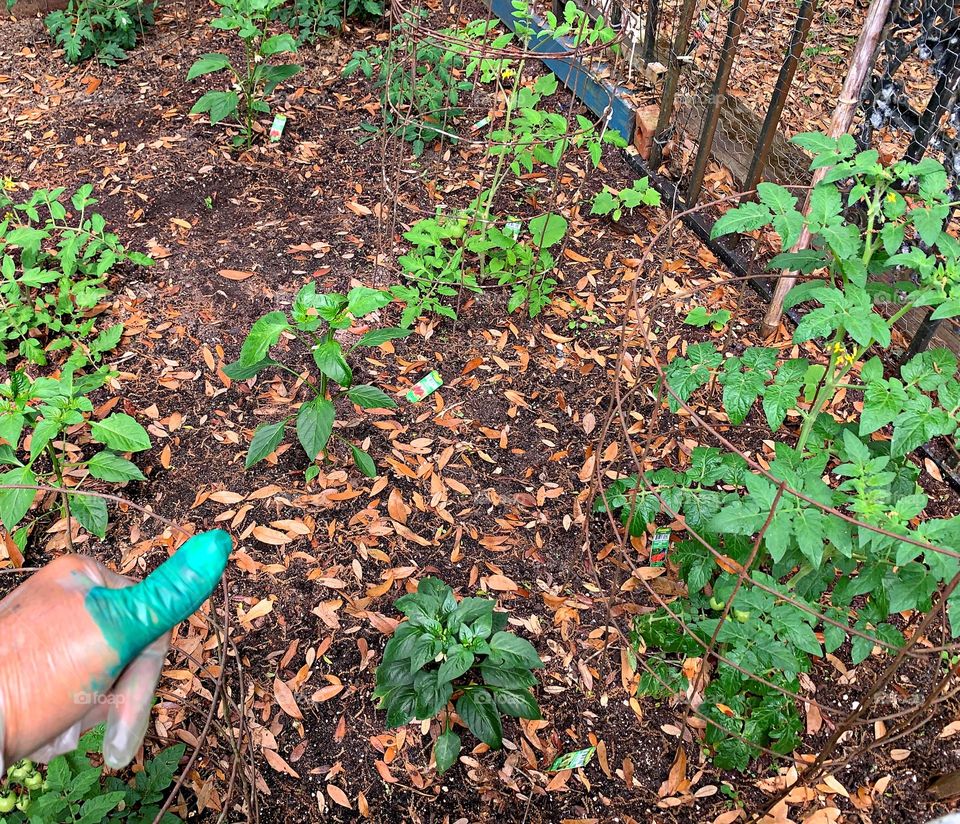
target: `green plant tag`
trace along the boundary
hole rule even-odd
[[[671,529],[667,528],[661,528],[656,530],[650,545],[650,553],[649,560],[650,566],[655,567],[663,566],[666,561],[670,546]]]
[[[433,370],[414,385],[406,394],[406,399],[411,403],[415,403],[427,397],[444,384],[439,372]]]
[[[591,761],[596,751],[596,747],[592,746],[585,749],[564,754],[557,757],[548,769],[549,772],[556,772],[575,769],[585,766]]]
[[[282,135],[287,121],[287,117],[281,114],[277,114],[274,119],[269,131],[269,138],[271,142],[278,142]]]

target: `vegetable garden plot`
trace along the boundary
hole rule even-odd
[[[9,452],[54,486],[0,502],[27,504],[3,565],[40,564],[73,546],[139,578],[176,548],[180,528],[227,528],[236,540],[225,592],[178,633],[147,741],[144,773],[158,788],[127,803],[152,806],[159,791],[179,819],[430,821],[440,805],[450,820],[729,822],[763,817],[808,821],[907,820],[945,810],[956,760],[952,625],[937,605],[952,556],[941,551],[957,497],[908,452],[952,416],[950,360],[937,352],[904,369],[861,348],[885,321],[861,311],[836,350],[819,343],[837,295],[805,291],[808,329],[767,343],[754,336],[762,301],[725,275],[715,256],[657,208],[658,195],[626,165],[613,136],[547,72],[521,39],[477,9],[433,8],[385,27],[353,28],[315,48],[299,45],[306,3],[291,17],[257,18],[255,66],[299,66],[273,90],[256,81],[250,99],[271,109],[216,122],[190,111],[205,94],[233,92],[224,72],[183,79],[197,61],[222,53],[244,78],[244,51],[228,20],[207,28],[180,6],[164,11],[118,72],[66,70],[38,41],[24,51],[22,22],[0,30],[0,47],[16,68],[0,86],[8,112],[1,147],[18,203],[40,188],[92,186],[104,227],[122,246],[90,288],[108,290],[69,330],[80,350],[40,327],[7,349],[42,395],[23,395],[24,429]],[[788,193],[766,188],[760,202],[729,215],[727,229],[796,228]],[[589,56],[617,43],[613,28],[563,8],[551,23]],[[903,398],[904,409],[860,437],[861,423],[879,408],[856,383]],[[50,439],[63,479],[32,435],[62,399],[72,416]],[[931,269],[909,294],[936,298],[949,241],[938,236]],[[52,380],[68,388],[103,365],[105,379],[78,398],[46,394]],[[106,776],[101,796],[143,788],[144,777]],[[19,285],[39,314],[47,286],[31,275]],[[901,214],[881,218],[917,231],[915,191]],[[656,526],[675,537],[662,560],[651,551]],[[922,405],[924,427],[901,430],[900,414]],[[831,532],[818,557],[805,518]],[[34,775],[25,767],[10,791],[29,799]],[[846,299],[857,301],[857,270],[841,271]],[[769,526],[757,522],[770,489],[779,499]],[[161,533],[141,506],[175,520]],[[122,259],[131,250],[149,252],[153,267]],[[71,759],[71,777],[92,765],[84,752]],[[277,114],[287,118],[279,141],[267,133]],[[17,235],[4,249],[24,271]],[[60,265],[51,235],[44,272]],[[122,484],[124,503],[95,497]],[[614,518],[590,504],[603,491]],[[796,779],[821,756],[825,772]],[[838,211],[833,240],[850,235]],[[809,413],[821,399],[833,424]],[[906,662],[882,682],[901,650]],[[930,204],[939,187],[928,165]],[[80,209],[63,193],[66,218]]]

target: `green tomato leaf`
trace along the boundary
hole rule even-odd
[[[560,215],[548,213],[531,219],[527,227],[535,244],[541,248],[548,248],[561,241],[566,234],[568,226],[567,220]]]

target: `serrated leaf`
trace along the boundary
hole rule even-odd
[[[733,233],[747,232],[762,228],[771,222],[772,215],[768,207],[761,203],[750,201],[729,210],[719,217],[711,229],[711,239]]]

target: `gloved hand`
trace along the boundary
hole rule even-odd
[[[145,734],[154,693],[169,644],[171,629],[203,605],[221,577],[233,544],[227,532],[216,530],[192,537],[175,554],[139,584],[119,576],[90,558],[70,554],[57,558],[0,601],[0,776],[10,763],[25,756],[42,762],[76,748],[80,732],[106,720],[103,755],[110,768],[120,768],[131,762]]]

